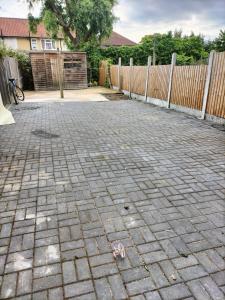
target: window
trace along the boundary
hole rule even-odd
[[[31,41],[31,49],[33,50],[37,49],[37,39],[32,38]]]
[[[51,50],[56,49],[55,45],[55,41],[51,39],[44,39],[40,42],[42,42],[42,49],[45,50]]]
[[[81,59],[70,57],[66,58],[64,60],[64,68],[67,69],[76,68],[80,68],[82,66],[82,62]]]

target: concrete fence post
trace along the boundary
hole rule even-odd
[[[133,58],[130,58],[130,62],[129,77],[129,97],[131,100],[132,96],[132,82],[133,68]]]
[[[210,86],[212,70],[214,58],[215,52],[215,50],[214,50],[210,52],[209,60],[208,64],[207,73],[206,81],[204,90],[203,103],[202,108],[201,119],[205,119],[206,110],[208,97],[209,90]]]
[[[174,67],[176,64],[176,53],[173,53],[172,56],[171,65],[170,74],[169,85],[168,94],[167,103],[167,107],[170,108],[170,102],[171,98],[172,86],[173,77]]]
[[[120,93],[121,89],[121,67],[122,63],[121,56],[118,61],[118,90]]]
[[[149,79],[150,71],[151,63],[152,59],[150,55],[148,58],[147,72],[146,75],[145,91],[145,101],[147,101],[147,98],[149,86]]]

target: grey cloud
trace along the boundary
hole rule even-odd
[[[120,3],[129,7],[128,11],[129,15],[129,19],[141,23],[163,21],[163,22],[178,21],[189,20],[194,14],[198,19],[198,17],[205,20],[212,21],[212,20],[221,25],[225,25],[225,0],[120,0]]]

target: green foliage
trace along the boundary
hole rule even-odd
[[[176,60],[176,64],[179,65],[189,65],[194,64],[194,58],[192,56],[188,56],[183,54],[178,54]]]
[[[30,27],[31,31],[35,32],[37,28],[37,24],[42,21],[45,25],[47,30],[53,38],[56,38],[58,34],[64,33],[63,34],[69,45],[73,47],[73,49],[79,49],[88,43],[100,44],[101,40],[111,34],[113,24],[116,19],[113,13],[113,8],[117,2],[117,0],[66,0],[28,0],[28,4],[41,3],[42,7],[39,18],[35,18],[31,15],[29,15]]]
[[[98,69],[99,63],[103,60],[110,59],[113,64],[117,64],[119,57],[122,57],[122,65],[129,65],[129,61],[131,57],[134,59],[134,65],[146,65],[147,63],[148,56],[153,56],[153,52],[155,52],[156,58],[156,64],[170,64],[172,53],[177,53],[177,65],[188,65],[206,63],[211,50],[225,51],[225,31],[221,31],[218,37],[213,41],[208,41],[204,40],[203,36],[192,33],[189,35],[182,35],[182,32],[176,30],[173,34],[170,30],[167,34],[161,34],[157,33],[152,35],[148,35],[142,38],[141,42],[138,45],[130,47],[127,46],[102,48],[95,44],[90,43],[82,49],[87,52],[89,66],[92,70],[92,77],[94,80],[98,80]]]
[[[110,85],[109,78],[106,78],[104,85],[105,88],[110,88]]]
[[[9,57],[13,57],[17,59],[22,76],[23,80],[23,89],[28,90],[32,90],[33,88],[33,80],[31,64],[29,55],[19,51],[16,51],[10,48],[6,48],[6,47],[1,45],[0,48],[0,58]]]
[[[54,39],[57,39],[57,36],[60,30],[60,27],[57,21],[57,19],[55,15],[49,10],[45,9],[42,14],[42,18],[43,22],[45,25],[46,30],[51,33],[51,37]]]
[[[37,27],[40,22],[40,19],[38,18],[33,17],[31,14],[28,14],[29,28],[30,31],[36,33],[37,31]]]
[[[86,43],[81,49],[81,50],[86,52],[87,56],[88,66],[88,78],[89,82],[98,81],[99,69],[100,62],[104,59],[104,57],[101,52],[101,50],[99,46],[93,43]]]
[[[7,48],[2,45],[0,47],[0,59],[6,56],[7,56]]]
[[[219,36],[215,39],[214,44],[214,48],[218,51],[225,51],[225,30],[220,30]]]
[[[157,33],[153,35],[146,36],[142,39],[141,44],[146,48],[147,46],[150,50],[150,55],[153,55],[153,50],[155,50],[156,56],[156,64],[169,64],[171,60],[171,56],[174,51],[178,54],[178,63],[183,64],[183,63],[188,64],[196,63],[198,61],[204,59],[208,57],[208,53],[205,49],[205,43],[204,38],[200,35],[194,35],[193,33],[189,36],[182,36],[182,31],[175,31],[173,34],[170,30],[167,34],[159,34]]]

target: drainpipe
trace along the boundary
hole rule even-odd
[[[1,37],[3,44],[4,47],[4,41],[3,32],[1,28]]]
[[[32,46],[31,41],[30,30],[29,32],[29,38],[30,46],[30,50],[32,50]]]

